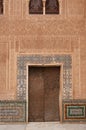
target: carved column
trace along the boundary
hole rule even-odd
[[[43,15],[45,15],[45,6],[46,0],[42,0],[43,2]]]

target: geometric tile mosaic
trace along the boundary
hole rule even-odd
[[[14,122],[25,122],[26,120],[26,102],[24,101],[0,101],[0,122],[6,122],[4,123],[11,122],[9,123]]]
[[[63,86],[62,91],[63,89],[62,98],[65,99],[72,99],[73,95],[72,94],[72,56],[69,54],[61,54],[59,55],[18,55],[17,58],[17,99],[20,100],[26,100],[26,89],[27,77],[26,79],[27,75],[27,70],[26,68],[27,64],[36,64],[34,65],[41,64],[55,64],[62,63],[63,65]]]
[[[70,100],[68,101],[63,101],[63,108],[62,106],[63,110],[63,122],[74,122],[72,121],[77,122],[86,122],[86,100]]]

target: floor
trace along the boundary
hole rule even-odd
[[[0,130],[16,130],[14,129],[19,130],[86,130],[86,124],[66,124],[52,123],[30,123],[27,125],[0,125]]]

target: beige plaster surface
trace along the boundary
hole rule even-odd
[[[27,125],[0,125],[0,130],[16,130],[14,129],[19,130],[86,130],[86,124],[66,124],[52,123],[30,123]]]

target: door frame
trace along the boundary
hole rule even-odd
[[[62,122],[62,98],[63,88],[62,90],[63,86],[63,64],[62,63],[48,64],[31,64],[27,63],[26,68],[27,75],[26,80],[27,78],[26,82],[27,80],[26,85],[26,123],[28,124],[29,123],[28,119],[29,115],[28,111],[29,113],[28,109],[29,111],[29,92],[28,94],[29,86],[28,88],[29,84],[28,78],[29,76],[29,71],[28,73],[29,69],[30,66],[34,66],[37,67],[35,66],[44,67],[49,67],[47,66],[51,67],[55,67],[53,66],[58,67],[60,67],[60,83],[59,96],[59,107],[60,115],[59,113],[60,119],[61,120],[57,122],[63,123]]]

